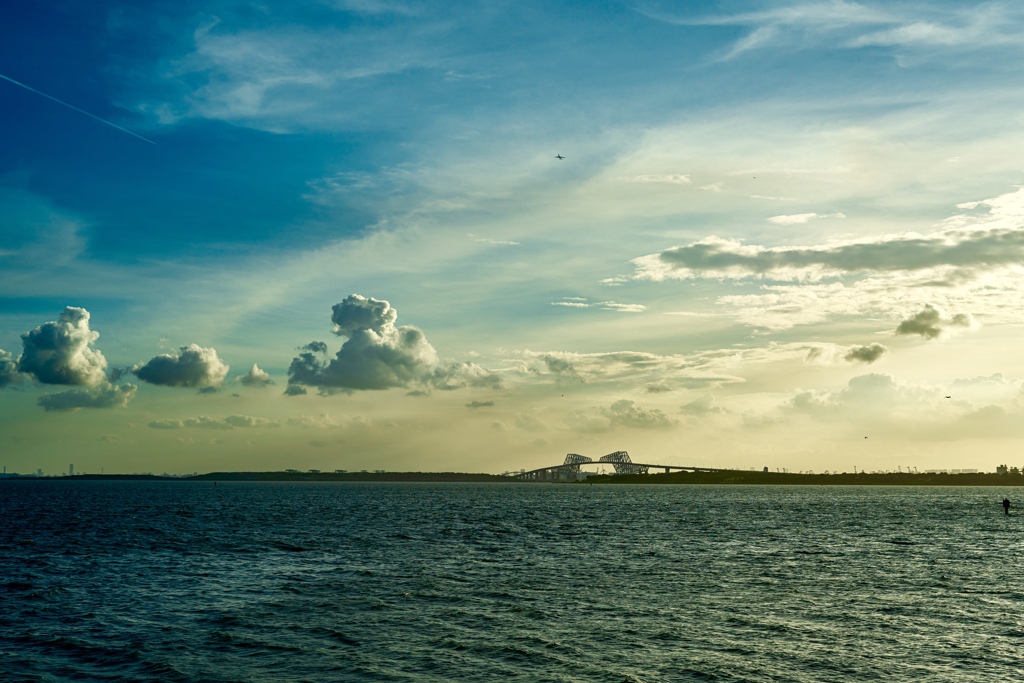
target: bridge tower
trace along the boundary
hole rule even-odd
[[[619,451],[600,457],[600,462],[613,464],[616,474],[647,474],[649,468],[645,465],[634,464],[626,451]]]

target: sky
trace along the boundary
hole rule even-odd
[[[499,472],[555,465],[571,452],[594,457],[625,449],[635,462],[798,471],[973,469],[1020,466],[1024,435],[1024,112],[1018,69],[1024,50],[1024,8],[1013,2],[692,1],[599,2],[332,0],[280,3],[43,0],[6,10],[0,52],[0,459],[9,472],[196,472],[294,469]]]

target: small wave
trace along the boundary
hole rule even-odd
[[[4,584],[0,584],[0,587],[10,591],[25,591],[33,589],[33,584],[25,582],[15,581],[11,581]]]
[[[331,628],[325,627],[316,627],[310,632],[314,635],[322,636],[341,644],[352,647],[361,647],[362,644],[357,640],[341,632]]]
[[[285,542],[273,540],[269,543],[274,548],[290,552],[307,552],[312,549],[292,544]]]

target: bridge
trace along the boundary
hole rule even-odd
[[[663,470],[665,474],[671,471],[712,472],[725,470],[717,468],[690,466],[666,465],[632,462],[630,457],[626,451],[618,451],[601,457],[597,462],[590,457],[572,453],[567,454],[563,463],[514,474],[515,478],[521,481],[562,481],[578,479],[582,466],[591,464],[595,465],[608,464],[612,466],[616,474],[647,474],[652,470]]]

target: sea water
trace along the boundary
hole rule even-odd
[[[636,486],[571,484],[416,484],[39,481],[0,481],[0,681],[645,681],[1024,681],[1024,509],[1004,515],[1000,500],[1014,489],[895,487]]]

